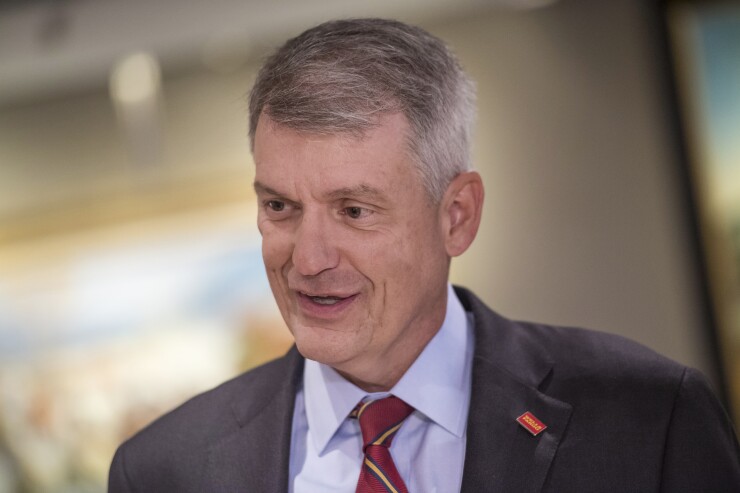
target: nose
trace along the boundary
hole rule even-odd
[[[292,258],[292,262],[298,273],[304,276],[315,276],[326,270],[337,267],[339,260],[338,250],[333,243],[332,237],[328,225],[328,219],[322,217],[318,214],[304,214],[297,228]]]

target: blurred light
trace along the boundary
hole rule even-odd
[[[130,158],[133,163],[154,169],[153,165],[160,163],[162,151],[161,132],[161,98],[162,92],[161,71],[159,63],[153,55],[141,52],[132,54],[120,60],[114,67],[110,76],[110,95],[122,130],[125,137]]]
[[[117,63],[112,71],[110,79],[110,94],[116,104],[137,104],[155,98],[159,91],[161,80],[161,73],[158,61],[151,55],[147,53],[137,53],[128,56]]]

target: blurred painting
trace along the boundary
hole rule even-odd
[[[113,65],[110,88],[98,85],[0,107],[0,493],[105,492],[109,464],[117,445],[157,417],[191,397],[287,351],[292,340],[272,298],[261,258],[261,241],[256,225],[256,202],[252,188],[253,172],[246,129],[244,94],[254,70],[247,65],[225,74],[194,66],[169,76],[162,75],[155,55],[142,53],[126,55]]]
[[[735,422],[740,422],[740,6],[735,2],[682,2],[670,2],[667,13],[677,75],[682,112],[687,133],[691,178],[694,188],[713,309],[718,327],[718,340],[729,394],[730,408],[734,410]]]
[[[254,204],[244,202],[158,217],[4,246],[0,251],[0,481],[0,492],[104,492],[107,471],[115,446],[156,417],[186,399],[286,350],[291,340],[273,303],[261,259],[259,234],[254,226]]]

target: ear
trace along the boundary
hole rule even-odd
[[[460,173],[449,185],[443,197],[441,207],[443,233],[445,237],[445,246],[447,254],[451,257],[459,256],[466,251],[476,236],[480,224],[484,197],[484,189],[481,177],[476,171]]]

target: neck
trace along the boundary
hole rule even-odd
[[[415,361],[427,345],[440,329],[446,317],[447,297],[447,287],[438,306],[442,306],[442,310],[431,310],[424,321],[416,320],[418,330],[406,334],[404,340],[393,345],[380,357],[371,361],[366,361],[352,368],[334,366],[335,370],[344,378],[368,393],[390,391],[398,382]]]
[[[361,389],[368,393],[383,392],[389,391],[399,381],[410,365],[410,364],[398,372],[394,372],[390,374],[387,374],[387,368],[384,375],[380,375],[372,380],[363,380],[335,368],[338,373],[347,380]]]

